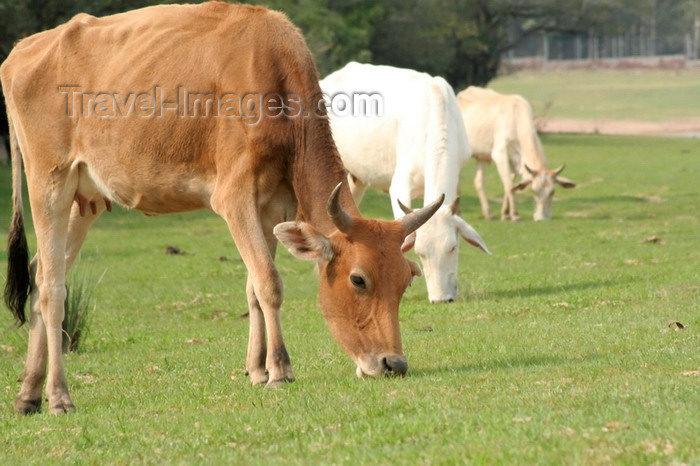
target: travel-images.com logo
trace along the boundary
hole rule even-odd
[[[323,93],[318,94],[306,108],[301,97],[293,93],[271,93],[263,94],[255,92],[240,94],[235,93],[193,92],[189,91],[183,86],[178,86],[174,95],[165,95],[161,86],[156,85],[148,91],[136,92],[101,92],[85,91],[81,86],[73,85],[58,86],[58,93],[65,97],[65,114],[71,118],[159,118],[169,115],[174,115],[180,118],[236,118],[249,125],[257,124],[262,118],[292,118],[318,116],[325,116],[327,112],[332,112],[334,116],[373,117],[382,117],[384,112],[384,103],[381,95],[377,93],[338,93],[331,96]]]

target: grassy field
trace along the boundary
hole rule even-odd
[[[415,281],[402,302],[401,322],[410,375],[403,379],[360,380],[354,377],[354,366],[331,338],[316,304],[316,282],[310,265],[282,252],[277,262],[287,284],[282,322],[298,381],[275,391],[252,387],[243,373],[247,334],[244,291],[245,271],[222,220],[206,212],[148,218],[119,209],[98,221],[84,247],[79,267],[102,279],[96,291],[91,325],[81,353],[67,355],[69,381],[78,414],[56,418],[45,413],[20,419],[12,409],[25,352],[26,329],[15,329],[8,312],[0,322],[0,464],[493,464],[700,464],[700,248],[697,180],[700,175],[700,142],[695,140],[568,135],[544,138],[552,166],[567,162],[566,175],[579,183],[578,189],[557,191],[552,222],[533,223],[531,196],[518,196],[522,222],[482,221],[471,181],[473,165],[464,168],[462,214],[481,234],[494,254],[489,257],[463,245],[460,252],[460,299],[452,305],[428,305],[424,281]],[[0,169],[0,236],[6,236],[9,214],[9,169]],[[389,217],[388,198],[371,191],[362,207],[367,214]],[[489,174],[487,189],[494,198],[501,194],[494,169]],[[186,255],[165,255],[168,245],[187,251]],[[669,321],[683,323],[685,330],[669,327]]]
[[[656,122],[672,120],[700,119],[698,104],[700,100],[700,70],[576,70],[554,71],[548,70],[523,72],[507,75],[495,80],[488,86],[499,92],[521,94],[531,102],[537,116],[552,118],[598,119],[602,118]]]

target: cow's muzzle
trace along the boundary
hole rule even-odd
[[[399,376],[404,377],[408,369],[408,364],[405,356],[392,354],[383,354],[370,358],[361,358],[357,360],[357,364],[356,375],[361,378],[367,376],[378,377],[382,375],[393,376]]]
[[[386,373],[389,375],[405,376],[408,369],[408,364],[405,356],[400,356],[393,355],[384,357],[383,362],[386,368]]]

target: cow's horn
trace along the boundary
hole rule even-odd
[[[553,174],[555,178],[557,176],[564,170],[565,166],[566,165],[563,165],[558,168],[554,170],[553,169]]]
[[[430,204],[419,209],[415,210],[400,218],[399,220],[402,224],[407,235],[415,231],[433,216],[440,207],[444,201],[445,195],[441,194],[439,198]]]
[[[406,215],[407,215],[413,212],[413,209],[404,205],[401,201],[397,199],[398,204],[400,208],[404,213]]]
[[[331,194],[327,203],[327,211],[335,226],[342,232],[347,233],[351,226],[353,221],[351,217],[345,212],[340,204],[339,198],[340,190],[342,185],[341,181],[334,189]]]

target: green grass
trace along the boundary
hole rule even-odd
[[[494,254],[489,257],[464,244],[460,251],[460,299],[452,305],[429,305],[423,280],[417,280],[402,301],[401,322],[410,375],[403,379],[358,380],[352,363],[331,338],[316,304],[316,282],[311,265],[281,252],[277,262],[287,285],[282,324],[298,380],[276,391],[251,387],[243,372],[247,335],[244,288],[245,272],[222,220],[207,212],[151,218],[119,210],[105,215],[92,230],[80,260],[102,279],[94,294],[95,307],[81,352],[66,355],[69,383],[79,413],[56,418],[45,413],[21,419],[11,409],[25,352],[26,329],[15,329],[8,312],[0,326],[0,464],[440,464],[700,464],[700,375],[700,298],[700,224],[697,213],[700,141],[685,139],[552,135],[543,139],[552,165],[567,163],[566,176],[580,183],[576,190],[557,190],[552,221],[533,223],[531,196],[518,195],[521,223],[482,220],[471,183],[473,164],[464,167],[462,214],[481,234]],[[9,224],[9,169],[0,169],[0,236]],[[390,216],[387,197],[370,191],[362,207],[368,215]],[[492,198],[501,194],[494,168],[486,181]],[[168,244],[184,249],[186,255],[165,255]],[[674,332],[667,321],[682,322],[687,328]],[[663,243],[644,242],[655,234]]]
[[[577,70],[553,71],[549,70],[521,72],[503,76],[491,82],[489,86],[498,92],[520,94],[530,101],[537,116],[555,118],[635,120],[657,122],[671,120],[700,119],[698,104],[700,100],[700,70]]]

